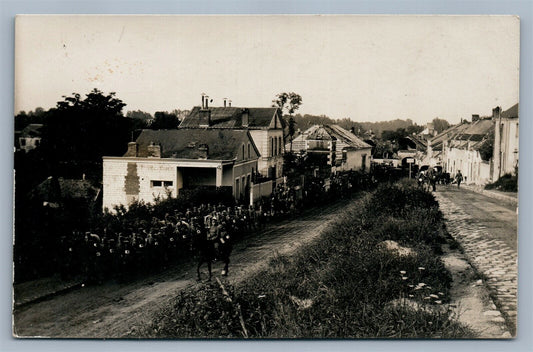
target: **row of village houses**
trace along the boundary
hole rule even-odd
[[[384,160],[372,159],[372,145],[337,125],[316,125],[301,133],[289,143],[288,128],[279,109],[272,107],[265,108],[219,107],[209,107],[207,101],[202,100],[202,106],[194,107],[176,130],[143,130],[136,140],[129,143],[127,151],[122,157],[103,157],[103,207],[111,209],[116,205],[122,204],[127,205],[136,199],[151,203],[156,197],[178,196],[181,190],[200,186],[229,187],[236,199],[244,199],[252,202],[261,197],[271,195],[274,186],[283,180],[283,155],[290,147],[294,151],[321,154],[333,172],[350,170],[369,171],[372,163],[389,162],[398,166],[408,158],[415,158],[417,165],[440,166],[453,177],[460,169],[467,184],[482,185],[496,180],[505,173],[514,173],[518,165],[518,103],[505,111],[498,107],[494,108],[492,116],[486,117],[472,116],[472,121],[456,125],[438,134],[432,128],[431,123],[421,134],[409,136],[400,141],[401,148],[394,159]],[[19,144],[22,149],[37,146],[39,142],[38,125],[29,125],[19,138]]]
[[[194,107],[191,112],[180,124],[177,130],[143,130],[136,141],[129,143],[128,150],[123,157],[103,157],[103,207],[111,209],[118,204],[129,204],[136,199],[150,202],[157,197],[178,196],[181,190],[201,186],[230,187],[236,199],[254,201],[261,197],[271,195],[274,186],[283,181],[283,155],[287,149],[287,127],[278,108],[209,107],[204,101],[202,106]],[[311,153],[327,154],[328,163],[339,170],[366,170],[370,169],[371,146],[353,134],[337,126],[315,126],[294,141],[294,145]]]
[[[473,114],[471,122],[464,121],[437,134],[431,126],[420,134],[406,137],[403,150],[398,151],[399,161],[407,157],[415,158],[419,165],[441,166],[443,171],[448,173],[453,177],[460,170],[467,184],[482,186],[495,181],[505,174],[515,174],[518,168],[519,156],[519,104],[516,104],[506,110],[497,107],[493,109],[492,116],[481,117]]]

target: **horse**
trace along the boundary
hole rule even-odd
[[[197,254],[198,261],[197,264],[197,278],[199,282],[201,279],[200,267],[205,263],[208,265],[209,281],[212,277],[212,265],[213,261],[218,260],[224,263],[224,267],[222,271],[222,276],[227,276],[229,271],[230,255],[233,248],[232,237],[227,231],[221,231],[221,233],[216,239],[212,240],[208,239],[205,229],[198,225],[193,225],[190,232],[191,240],[191,250]]]

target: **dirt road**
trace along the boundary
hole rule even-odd
[[[21,337],[89,338],[105,338],[140,337],[136,334],[137,328],[151,321],[152,316],[169,303],[181,289],[197,284],[194,262],[173,267],[161,273],[126,284],[111,282],[98,286],[87,286],[37,303],[26,305],[14,311],[14,334]],[[235,246],[229,275],[225,280],[235,284],[268,263],[269,259],[277,253],[284,254],[289,253],[302,244],[310,241],[321,233],[330,221],[334,219],[337,211],[347,204],[347,200],[332,205],[308,211],[296,219],[271,225],[264,230],[247,237]],[[220,276],[221,264],[216,264],[213,269],[214,275]]]

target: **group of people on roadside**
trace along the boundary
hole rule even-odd
[[[436,191],[436,186],[439,182],[445,184],[450,184],[450,179],[449,174],[445,174],[441,173],[436,167],[427,169],[418,173],[417,178],[417,182],[419,187],[424,188],[427,186],[431,187],[431,191]],[[459,171],[455,174],[454,181],[457,185],[460,189],[460,185],[463,180],[463,176],[460,170]]]

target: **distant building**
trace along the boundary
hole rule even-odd
[[[295,152],[301,151],[312,154],[322,154],[327,156],[327,162],[329,166],[333,167],[338,171],[356,170],[359,171],[368,171],[370,167],[372,146],[366,143],[350,132],[337,125],[314,125],[293,140],[292,145]]]
[[[285,123],[282,117],[281,111],[277,108],[272,107],[266,108],[256,108],[236,107],[226,106],[226,101],[223,107],[208,107],[207,99],[202,102],[202,106],[197,106],[193,108],[188,116],[184,118],[178,129],[206,129],[229,130],[243,130],[249,132],[260,154],[258,162],[258,172],[264,176],[274,179],[282,178],[283,172],[284,132]]]
[[[126,154],[121,157],[103,157],[103,207],[111,209],[118,204],[128,205],[137,200],[150,202],[159,197],[177,197],[182,189],[191,189],[199,186],[216,187],[229,187],[235,199],[244,199],[248,196],[254,174],[258,169],[258,161],[260,154],[248,130],[220,129],[179,129],[177,130],[143,130],[135,142],[130,142]]]
[[[43,125],[41,124],[30,124],[24,128],[18,135],[18,148],[27,152],[36,148],[40,146],[42,133],[42,129]]]
[[[502,112],[499,107],[493,109],[493,114],[492,118],[495,125],[494,134],[494,145],[493,154],[494,166],[492,170],[492,178],[494,182],[500,177],[508,173],[513,175],[518,166],[519,138],[519,104],[516,104],[507,110]]]
[[[451,127],[442,132],[429,141],[428,156],[432,162],[429,166],[438,165],[443,166],[444,172],[448,172],[453,177],[460,170],[464,178],[464,183],[469,184],[483,185],[491,181],[492,150],[492,145],[494,141],[494,133],[493,135],[494,124],[491,118],[479,118],[475,117],[471,123],[464,121],[460,124]]]
[[[494,107],[492,117],[481,117],[476,114],[472,116],[472,123],[465,122],[449,128],[433,138],[430,142],[431,148],[427,151],[432,153],[432,158],[443,165],[445,170],[453,177],[460,169],[467,184],[483,185],[487,183],[496,181],[499,177],[506,173],[514,173],[518,163],[518,103],[507,110],[502,112],[500,107]]]

